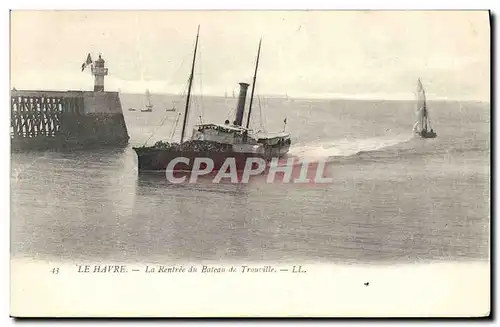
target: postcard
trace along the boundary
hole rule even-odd
[[[10,85],[11,206],[10,313],[13,317],[481,317],[490,315],[490,164],[491,114],[490,15],[489,11],[262,11],[118,11],[12,10],[11,14]]]

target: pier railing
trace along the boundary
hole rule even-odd
[[[11,95],[11,138],[34,138],[39,136],[54,137],[63,133],[62,124],[65,116],[77,116],[82,113],[83,105],[83,96],[74,95],[68,96],[63,96],[60,92],[52,94],[41,94],[37,95],[33,92],[26,92],[25,94],[14,91]]]

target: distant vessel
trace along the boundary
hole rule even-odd
[[[153,106],[151,100],[151,96],[149,90],[146,90],[146,95],[148,104],[147,104],[145,109],[141,109],[141,112],[152,112]]]
[[[177,110],[175,106],[175,102],[173,100],[172,105],[172,107],[170,108],[166,108],[165,111],[168,112],[175,112]]]
[[[199,27],[198,27],[191,71],[184,115],[180,143],[170,143],[159,141],[152,146],[133,147],[138,157],[138,170],[144,172],[150,171],[164,172],[172,161],[180,157],[189,158],[189,163],[179,162],[171,169],[175,171],[193,171],[193,163],[195,158],[209,158],[213,160],[214,164],[213,170],[219,170],[227,158],[234,158],[236,168],[240,170],[245,168],[247,158],[261,158],[268,162],[274,157],[281,157],[288,152],[291,144],[290,134],[285,132],[270,134],[266,134],[252,130],[248,128],[251,115],[252,103],[260,54],[261,43],[259,47],[255,69],[252,91],[246,127],[242,127],[248,83],[240,83],[240,91],[235,120],[232,125],[228,119],[224,124],[208,123],[202,123],[195,125],[191,139],[184,142],[185,129],[188,118],[188,112],[195,65],[199,34]]]
[[[423,138],[436,138],[437,134],[432,128],[429,116],[429,110],[426,103],[426,98],[425,91],[422,84],[420,79],[418,79],[417,88],[417,120],[413,127],[413,131],[418,135]]]
[[[134,108],[129,108],[128,111],[136,111],[136,109]]]

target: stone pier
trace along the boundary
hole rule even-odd
[[[50,149],[93,148],[105,146],[123,146],[128,144],[129,137],[118,92],[64,91],[18,90],[11,90],[11,142],[12,150],[33,149]]]

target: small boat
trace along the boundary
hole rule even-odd
[[[166,108],[165,111],[168,112],[176,112],[177,110],[175,106],[175,104],[173,104],[171,108]]]
[[[148,103],[145,109],[141,109],[141,112],[152,112],[153,106],[151,100],[151,96],[149,90],[146,90],[146,95]]]
[[[429,116],[429,109],[426,103],[426,98],[425,91],[422,84],[420,79],[418,79],[417,88],[417,120],[413,127],[413,132],[423,138],[436,138],[437,134],[432,127]]]
[[[136,111],[136,109],[134,108],[129,108],[128,111]]]

